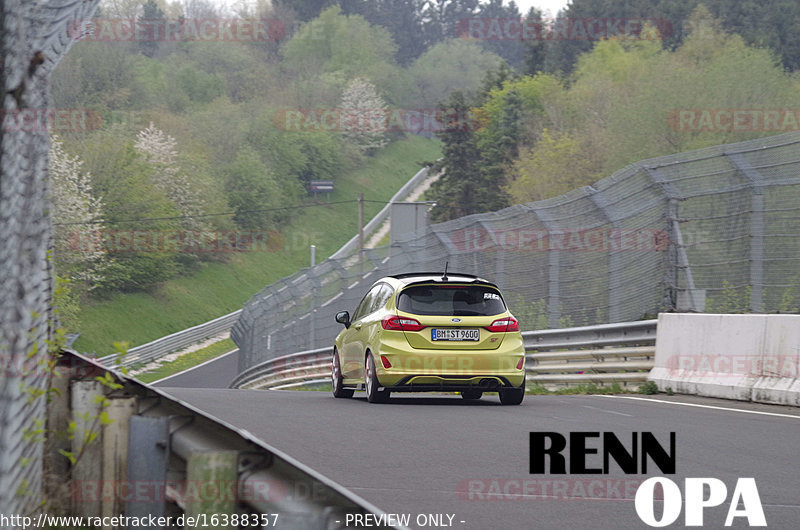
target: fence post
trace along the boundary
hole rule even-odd
[[[678,201],[675,199],[668,199],[666,220],[669,245],[667,255],[666,273],[667,295],[669,299],[669,303],[668,307],[673,310],[677,308],[677,300],[679,285],[679,264],[678,255],[679,251],[678,247],[677,238],[674,227],[674,223],[677,222],[679,211]]]
[[[608,259],[608,319],[611,323],[621,321],[620,306],[622,283],[620,277],[622,262],[620,258],[620,250],[616,251],[609,249],[607,253]],[[587,186],[589,193],[589,198],[602,213],[610,225],[612,230],[615,231],[619,228],[619,219],[613,215],[611,205],[602,192],[591,186]]]
[[[736,169],[740,171],[749,182],[751,189],[751,198],[749,262],[750,306],[751,312],[762,312],[764,308],[763,302],[765,225],[764,220],[764,196],[763,192],[764,176],[750,164],[740,152],[735,154],[727,154],[727,158],[731,161]]]
[[[646,165],[642,165],[641,168],[653,184],[663,193],[666,203],[666,214],[667,232],[669,236],[669,250],[667,254],[668,261],[666,265],[665,281],[667,285],[667,294],[670,303],[668,307],[675,309],[677,305],[677,300],[679,285],[679,274],[681,266],[685,265],[690,285],[689,298],[693,307],[698,307],[695,301],[694,283],[687,256],[684,247],[679,225],[679,200],[681,196],[678,190],[671,182],[664,178],[656,167]]]
[[[548,314],[548,324],[550,328],[558,328],[561,315],[560,284],[560,250],[555,249],[550,246],[550,236],[558,230],[557,223],[545,213],[544,209],[529,207],[529,209],[538,218],[545,228],[548,233],[547,239],[548,243],[547,253],[548,257],[548,298],[547,302]]]

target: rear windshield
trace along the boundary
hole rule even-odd
[[[402,291],[398,297],[397,306],[400,311],[423,315],[466,316],[489,316],[503,313],[506,309],[505,305],[499,292],[495,289],[487,286],[473,285],[421,285],[409,287]]]

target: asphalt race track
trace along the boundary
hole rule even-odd
[[[220,388],[228,388],[238,373],[238,349],[188,370],[163,379],[154,383],[153,386],[162,387]]]
[[[728,496],[722,505],[704,510],[705,528],[723,528],[733,490],[739,477],[754,477],[769,528],[796,529],[800,527],[800,474],[797,469],[800,441],[800,409],[682,396],[632,396],[628,398],[593,396],[528,396],[521,406],[500,406],[497,396],[486,396],[478,402],[467,402],[454,395],[399,394],[386,404],[368,404],[361,391],[352,399],[335,399],[326,391],[253,391],[199,388],[169,388],[162,389],[230,423],[243,428],[336,481],[389,513],[411,514],[411,528],[419,514],[451,514],[454,528],[483,530],[496,528],[585,529],[649,528],[636,514],[633,499],[639,482],[650,476],[664,475],[652,464],[646,475],[624,475],[612,460],[608,475],[530,475],[529,470],[529,432],[612,431],[629,447],[631,432],[651,431],[667,450],[670,430],[676,432],[676,474],[668,476],[684,491],[684,477],[715,477],[726,483]],[[589,467],[602,466],[602,454],[588,456]],[[747,527],[745,517],[734,518],[733,527]],[[684,527],[685,510],[670,528]],[[655,516],[661,517],[661,502],[655,501]]]

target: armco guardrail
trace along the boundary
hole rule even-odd
[[[544,386],[574,383],[608,383],[639,384],[646,381],[649,371],[654,365],[657,320],[642,321],[550,330],[531,331],[523,333],[526,352],[526,381]]]
[[[295,353],[286,355],[269,360],[242,373],[230,384],[231,388],[252,389],[274,388],[299,384],[306,384],[330,378],[332,347],[318,349]]]
[[[169,353],[185,348],[206,338],[215,336],[230,330],[237,321],[242,310],[241,309],[212,320],[158,339],[154,341],[130,349],[119,364],[126,367],[155,360]],[[428,168],[423,168],[408,181],[391,199],[389,203],[364,226],[364,235],[372,233],[383,222],[387,219],[390,212],[391,202],[399,201],[407,195],[428,177]],[[332,257],[343,257],[357,250],[359,238],[357,234],[336,252]],[[108,367],[116,365],[116,354],[99,359],[102,364]]]
[[[241,309],[208,322],[189,328],[130,349],[119,364],[122,366],[129,367],[137,364],[149,362],[169,353],[179,350],[205,339],[229,331],[238,319]],[[108,367],[116,365],[117,355],[112,355],[98,359],[100,363]]]
[[[45,496],[50,502],[48,509],[85,517],[116,516],[135,517],[152,522],[137,526],[180,527],[210,526],[238,528],[237,519],[243,526],[297,529],[344,529],[347,514],[383,514],[380,510],[341,486],[250,434],[174,398],[164,392],[107,369],[94,361],[73,352],[65,352],[54,369],[59,375],[52,382],[59,389],[48,406],[48,433],[72,432],[73,436],[50,435],[45,446],[45,459],[50,475],[45,482]],[[79,455],[72,464],[64,454]],[[201,522],[194,524],[187,517]]]
[[[575,383],[608,383],[639,384],[647,380],[648,372],[654,365],[657,320],[640,321],[550,330],[527,331],[522,333],[526,351],[526,381],[544,386]],[[254,389],[263,389],[317,382],[330,376],[331,346],[282,356],[261,363],[241,373],[231,384],[231,388]]]

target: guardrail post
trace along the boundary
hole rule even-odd
[[[230,528],[220,523],[213,524],[212,516],[222,514],[235,514],[235,508],[238,486],[238,451],[214,451],[194,453],[190,455],[187,461],[186,507],[185,511],[187,516],[197,517],[202,515],[217,528]]]
[[[103,410],[99,398],[103,393],[101,382],[90,380],[77,380],[72,382],[71,394],[72,400],[72,420],[74,424],[71,454],[76,460],[72,468],[72,512],[78,516],[95,517],[101,515],[103,445],[101,439],[100,415]]]
[[[44,443],[44,467],[46,475],[43,482],[44,490],[44,496],[48,501],[48,510],[66,513],[70,507],[68,483],[63,478],[69,476],[69,461],[61,452],[71,450],[71,442],[66,436],[47,436]],[[72,364],[68,359],[60,358],[56,366],[50,383],[52,392],[47,407],[47,433],[66,433],[71,420],[70,401],[70,380],[72,376]]]
[[[118,485],[126,484],[127,478],[127,466],[130,419],[136,413],[137,399],[133,397],[111,398],[106,411],[110,423],[103,426],[102,436],[103,448],[103,485],[114,492],[119,491]],[[102,495],[102,516],[112,516],[124,513],[124,501],[120,496],[115,494],[108,496]]]
[[[170,440],[169,435],[170,417],[159,417],[131,416],[130,420],[129,439],[128,443],[127,478],[126,515],[132,517],[162,517],[165,511],[167,466],[170,450]],[[145,486],[140,490],[136,487],[140,485]],[[139,494],[143,489],[145,494]]]

